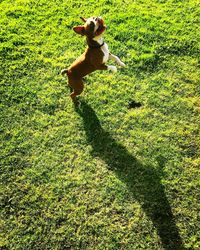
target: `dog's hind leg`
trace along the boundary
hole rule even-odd
[[[77,104],[78,103],[77,98],[77,96],[81,94],[82,93],[84,88],[84,84],[82,79],[72,79],[74,80],[70,80],[69,83],[70,88],[72,91],[70,95],[70,96],[75,104]]]
[[[69,77],[68,73],[68,69],[65,69],[61,70],[61,75],[64,76],[65,74]],[[68,83],[68,85],[70,89],[70,93],[74,92],[73,91],[73,89]]]
[[[68,85],[70,89],[70,93],[74,92],[73,91],[73,88],[69,85]]]

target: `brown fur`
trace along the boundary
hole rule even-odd
[[[87,48],[85,52],[74,62],[72,64],[68,69],[67,73],[68,77],[68,82],[69,86],[73,89],[73,91],[70,96],[72,97],[73,101],[76,101],[76,96],[81,94],[82,93],[84,88],[83,77],[91,73],[96,70],[106,70],[107,66],[104,64],[102,64],[103,60],[103,55],[104,55],[100,48],[98,49],[94,48],[96,49]]]
[[[95,36],[94,27],[94,23],[88,24],[86,22],[84,26],[77,26],[73,28],[75,32],[81,35],[85,35],[87,39],[88,48],[85,51],[78,59],[76,59],[68,69],[62,71],[62,74],[67,73],[68,79],[68,83],[72,91],[70,95],[73,101],[76,102],[76,96],[81,94],[82,93],[84,88],[83,77],[91,73],[96,70],[106,70],[107,66],[103,63],[103,58],[104,54],[101,49],[102,48],[98,48],[99,44],[95,41],[93,39]],[[105,29],[105,27],[102,20],[101,19],[102,29],[106,30]]]

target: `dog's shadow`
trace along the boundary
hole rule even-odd
[[[125,182],[131,194],[140,204],[143,210],[153,223],[161,240],[164,249],[169,250],[180,249],[184,249],[178,230],[175,223],[171,208],[166,196],[163,185],[161,184],[159,175],[155,169],[150,166],[144,165],[128,152],[126,148],[118,143],[108,132],[104,131],[93,109],[88,104],[81,100],[81,107],[77,111],[82,118],[88,142],[92,146],[94,154],[104,160],[108,167],[115,172],[119,179]]]

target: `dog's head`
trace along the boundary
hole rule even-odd
[[[81,17],[81,20],[84,21],[84,25],[77,26],[73,27],[73,30],[77,33],[81,35],[84,35],[88,37],[89,38],[93,38],[102,35],[106,28],[105,23],[104,25],[104,20],[100,17],[91,17],[87,19]]]

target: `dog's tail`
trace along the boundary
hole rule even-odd
[[[61,69],[61,74],[63,77],[66,73],[68,76],[68,70],[67,69],[63,69],[62,71]]]

